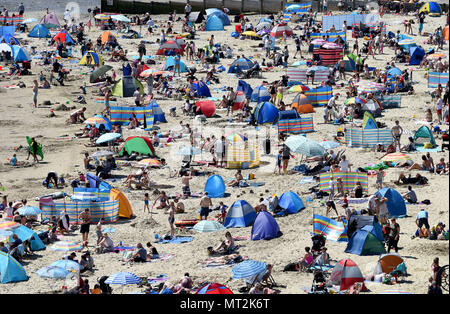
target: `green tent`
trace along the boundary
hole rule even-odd
[[[44,156],[42,150],[42,144],[38,143],[36,155],[41,157],[41,160],[43,160]],[[30,152],[31,150],[31,148],[32,138],[31,138],[27,136],[26,135],[27,142],[29,146]]]
[[[378,126],[376,121],[372,114],[371,115],[368,111],[364,112],[364,116],[362,126],[363,129],[378,129]]]
[[[414,142],[415,146],[423,146],[425,142],[430,142],[433,146],[433,148],[437,146],[431,130],[426,126],[422,126],[415,132],[414,137]]]
[[[376,231],[373,226],[366,225],[352,234],[347,245],[345,252],[362,256],[373,255],[377,255],[386,253],[385,247],[379,239],[375,236]]]
[[[148,138],[147,141],[145,138],[139,137],[129,137],[125,142],[119,152],[119,156],[123,156],[123,155],[125,151],[129,154],[136,152],[142,155],[144,155],[155,156],[155,152],[153,146]]]
[[[144,93],[144,88],[141,82],[131,76],[125,76],[117,82],[113,87],[112,90],[112,94],[113,96],[122,97],[132,97],[137,88],[139,88],[140,94],[143,95]]]

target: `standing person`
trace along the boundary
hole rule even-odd
[[[383,186],[383,181],[385,173],[383,169],[384,168],[380,168],[377,172],[376,181],[377,189],[381,189]]]
[[[442,114],[443,102],[441,97],[439,96],[437,97],[436,106],[436,110],[438,118],[438,123],[441,124],[442,120]]]
[[[148,93],[146,94],[151,95],[153,94],[153,87],[154,79],[152,74],[150,74],[147,78],[146,80]]]
[[[146,209],[149,213],[150,212],[149,209],[149,195],[150,194],[146,193],[144,195],[144,208],[143,212],[145,213]]]
[[[349,162],[349,160],[347,160],[345,155],[342,155],[341,160],[339,164],[340,171],[345,172],[351,172],[351,166]]]
[[[392,247],[393,248],[397,254],[398,250],[398,246],[400,231],[400,227],[395,218],[392,218],[391,221],[391,229],[389,235],[389,240],[387,252],[389,253]]]
[[[425,18],[425,14],[422,12],[420,12],[418,17],[419,21],[418,30],[419,35],[422,36],[423,25],[424,23]]]
[[[181,71],[180,67],[181,61],[179,52],[178,51],[174,58],[174,76],[178,71],[178,76],[181,76]]]
[[[419,212],[416,217],[416,225],[418,226],[419,230],[419,232],[423,225],[424,226],[425,226],[428,235],[431,235],[431,232],[428,220],[428,212],[424,209],[422,208]]]
[[[110,112],[110,97],[112,93],[111,89],[108,88],[106,91],[104,98],[104,102],[105,108],[102,112],[103,115],[108,114],[109,116]]]
[[[228,94],[227,114],[228,117],[230,110],[231,110],[233,114],[233,105],[236,97],[236,93],[235,93],[233,88],[230,88],[230,90]]]
[[[141,61],[143,56],[146,55],[146,49],[145,44],[142,40],[138,46],[139,60],[140,61]]]
[[[225,154],[225,138],[224,136],[220,136],[222,137],[216,141],[214,146],[214,150],[216,154],[216,157],[218,165],[219,167],[219,161],[220,163],[220,167],[223,167],[224,160]]]
[[[327,206],[326,213],[326,217],[328,217],[328,215],[332,209],[336,212],[337,217],[339,217],[339,215],[337,211],[336,205],[335,205],[334,201],[330,200],[326,202],[326,208]]]
[[[168,220],[170,227],[170,234],[173,238],[174,237],[174,233],[175,227],[174,228],[175,216],[175,206],[174,202],[171,202],[170,205],[169,215]]]
[[[264,49],[266,53],[266,57],[270,57],[271,43],[270,37],[267,35],[266,34],[264,41]]]
[[[38,82],[39,81],[35,80],[32,82],[34,83],[33,90],[33,108],[37,108],[37,101],[38,91],[39,85],[38,87]]]
[[[23,4],[24,3],[20,3],[19,8],[18,12],[19,11],[18,15],[21,16],[24,14],[25,8]]]
[[[188,0],[184,9],[185,11],[185,17],[188,19],[192,9],[192,6],[191,6],[189,1]]]
[[[104,220],[105,219],[101,218],[98,223],[96,227],[97,243],[98,246],[100,242],[103,239],[102,224],[104,221]]]
[[[89,211],[89,208],[86,208],[79,216],[79,220],[81,220],[81,225],[80,232],[82,235],[83,244],[84,246],[87,242],[89,233],[89,229],[91,220],[91,215]]]
[[[201,198],[200,205],[201,208],[200,213],[200,220],[206,220],[210,210],[210,206],[212,206],[212,202],[208,195],[208,192],[205,192],[205,195]]]
[[[286,67],[288,66],[289,52],[288,46],[285,46],[283,53],[284,61],[286,63]]]
[[[39,163],[37,156],[37,153],[39,145],[35,138],[32,138],[29,149],[27,159],[28,160],[31,154],[33,157],[35,162],[38,163]]]
[[[276,172],[278,168],[278,174],[281,175],[282,161],[282,150],[279,150],[277,157],[276,166],[274,170],[274,175]]]
[[[396,151],[400,151],[400,140],[403,133],[403,130],[398,120],[397,121],[396,119],[395,124],[391,129],[391,133],[394,139],[394,142],[396,147]]]
[[[343,59],[339,61],[339,78],[344,80],[346,79],[345,74],[345,63],[346,65],[345,59],[344,61]]]
[[[183,199],[189,198],[191,194],[190,189],[189,181],[193,178],[188,171],[186,171],[183,176],[181,180],[182,182],[182,189]]]
[[[287,173],[289,162],[289,161],[291,157],[290,148],[285,144],[283,144],[282,148],[282,152],[283,170],[283,174],[286,175]]]

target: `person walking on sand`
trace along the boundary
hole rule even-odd
[[[392,247],[394,249],[397,254],[398,250],[398,246],[400,231],[400,227],[395,218],[392,218],[391,221],[391,226],[390,224],[391,229],[389,235],[389,240],[387,252],[389,253]]]
[[[189,198],[191,194],[190,190],[190,186],[189,183],[192,178],[193,178],[188,171],[186,171],[181,179],[182,183],[182,189],[183,199]]]
[[[33,108],[37,108],[37,101],[38,91],[39,87],[38,82],[39,81],[35,80],[32,82],[34,83],[33,90]]]
[[[403,130],[398,120],[397,121],[396,119],[395,124],[391,129],[391,133],[394,139],[394,141],[396,148],[397,151],[400,151],[400,140],[403,133]]]
[[[205,195],[201,198],[200,205],[201,209],[200,214],[200,220],[206,220],[210,210],[210,206],[212,206],[212,202],[208,195],[208,192],[205,192]]]
[[[149,195],[150,194],[146,193],[144,195],[144,208],[143,212],[145,213],[147,209],[147,212],[150,212],[149,207]]]
[[[86,208],[79,216],[79,220],[81,220],[81,225],[80,232],[82,235],[83,244],[84,243],[86,243],[88,239],[90,223],[91,221],[91,215],[89,211],[89,208]]]
[[[168,220],[170,227],[170,234],[173,238],[174,237],[174,233],[175,227],[174,228],[175,216],[175,206],[174,202],[171,202],[170,205],[169,215]]]

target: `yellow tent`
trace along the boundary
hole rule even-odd
[[[116,189],[111,189],[110,192],[110,200],[119,200],[119,217],[126,218],[130,218],[133,214],[132,207],[130,203],[124,194],[120,191]]]
[[[95,65],[102,66],[103,64],[103,60],[101,56],[97,53],[94,51],[86,51],[79,63],[81,65],[92,65],[97,64]],[[90,61],[87,60],[87,56],[90,56]]]
[[[257,167],[260,163],[260,154],[258,145],[255,140],[251,142],[247,139],[241,141],[236,138],[229,141],[226,150],[226,169],[245,169]]]

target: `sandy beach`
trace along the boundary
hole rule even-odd
[[[62,104],[79,107],[87,106],[86,118],[104,111],[103,103],[95,102],[99,88],[97,84],[90,84],[88,69],[72,61],[81,59],[80,47],[75,46],[72,58],[58,60],[71,72],[64,86],[53,86],[49,89],[39,89],[38,108],[32,108],[32,85],[41,70],[48,77],[51,67],[39,65],[40,59],[32,59],[32,76],[9,77],[5,70],[0,70],[0,182],[5,188],[1,195],[8,195],[8,201],[27,199],[30,206],[38,206],[35,197],[58,191],[46,189],[41,183],[51,170],[63,175],[68,184],[63,190],[72,195],[70,182],[77,177],[79,171],[85,172],[83,162],[84,152],[93,153],[97,148],[85,147],[89,139],[74,138],[74,133],[81,132],[83,124],[66,124],[70,111],[54,111],[56,117],[49,117],[50,109]],[[298,213],[275,219],[283,233],[281,237],[267,241],[238,240],[240,256],[274,265],[273,277],[280,286],[280,293],[303,294],[313,281],[311,273],[283,272],[283,267],[290,262],[296,262],[304,253],[304,247],[311,246],[310,234],[313,230],[313,213],[325,215],[325,206],[318,200],[306,202],[307,195],[301,195],[313,184],[298,184],[303,176],[297,174],[284,176],[274,175],[277,149],[277,127],[273,126],[269,129],[273,144],[270,155],[264,154],[262,143],[266,136],[266,127],[261,127],[258,134],[262,164],[257,168],[242,171],[244,177],[254,172],[256,182],[264,182],[265,186],[240,188],[227,188],[230,197],[212,200],[214,207],[222,201],[229,206],[236,200],[245,200],[254,206],[259,203],[259,198],[292,190],[302,196],[306,208]],[[237,293],[244,281],[232,279],[232,267],[214,268],[203,268],[196,263],[208,259],[207,246],[216,246],[224,237],[225,231],[203,233],[177,228],[176,235],[195,237],[192,242],[180,244],[154,244],[160,253],[175,254],[171,260],[146,263],[124,264],[121,253],[93,254],[96,272],[87,276],[92,287],[99,277],[121,271],[129,271],[141,277],[155,277],[161,274],[166,274],[174,285],[188,271],[195,283],[206,281],[222,283]],[[432,274],[431,265],[435,257],[439,257],[441,265],[449,264],[449,242],[410,238],[417,229],[415,222],[417,214],[424,205],[407,205],[407,217],[397,220],[401,227],[399,253],[404,259],[409,274],[404,282],[391,286],[375,283],[366,283],[372,295],[388,289],[401,289],[416,294],[427,293],[428,279]],[[170,231],[165,211],[153,209],[153,222],[143,213],[144,191],[128,189],[120,182],[137,168],[122,165],[107,182],[123,191],[131,203],[136,217],[132,219],[122,219],[106,226],[116,229],[110,236],[116,245],[121,241],[125,247],[155,241],[155,234],[162,235]],[[435,113],[435,105],[429,96],[433,89],[427,87],[426,71],[422,68],[396,63],[399,69],[412,68],[414,95],[402,94],[401,108],[384,110],[382,116],[376,119],[391,128],[398,119],[405,132],[401,145],[407,144],[407,140],[421,125],[428,107]],[[214,134],[218,136],[231,130],[252,133],[256,128],[245,124],[230,123],[225,111],[217,110],[218,117],[209,118],[202,124],[180,112],[185,101],[156,95],[156,101],[165,113],[168,123],[157,124],[161,133],[179,129],[180,121],[193,125],[196,133],[205,137]],[[48,247],[31,259],[26,259],[23,265],[29,277],[28,281],[0,285],[0,294],[54,293],[61,290],[63,281],[41,278],[35,271],[63,257],[68,252],[55,252]],[[432,227],[440,221],[449,224],[449,175],[439,175],[413,170],[412,174],[420,173],[429,179],[429,185],[414,187],[419,200],[429,199],[432,204],[426,207]],[[264,52],[258,45],[261,41],[235,39],[229,36],[234,30],[234,23],[223,31],[213,32],[216,42],[229,44],[233,50],[233,56],[242,55],[261,61]],[[372,274],[379,256],[361,256],[344,253],[346,243],[327,242],[326,246],[333,261],[350,258],[359,266],[364,275]],[[342,145],[334,151],[345,150],[345,154],[352,165],[352,169],[378,163],[381,154],[368,149],[353,148]],[[168,168],[150,170],[150,178],[171,197],[182,192],[180,177],[170,178]],[[340,126],[323,123],[323,108],[316,107],[313,115],[314,131],[306,136],[318,141],[331,140]],[[187,139],[182,139],[169,146],[156,148],[157,155],[166,160],[172,171],[180,169],[181,157],[176,153],[180,147],[188,145]],[[26,136],[35,137],[44,147],[45,160],[37,164],[27,161]],[[235,74],[218,73],[220,83],[209,86],[212,96],[221,99],[225,93],[214,89],[229,86],[237,88],[238,78]],[[15,33],[27,50],[34,45],[38,52],[53,50],[46,39],[29,38],[26,33]],[[263,78],[245,79],[254,88],[264,80],[270,82],[277,80],[286,72],[282,66],[262,73]],[[404,33],[402,22],[406,16],[387,14],[382,17],[388,31]],[[384,68],[394,55],[394,51],[386,47],[383,55],[368,56],[367,62],[371,67]],[[176,215],[176,219],[197,217],[200,198],[183,199],[187,212]],[[384,179],[385,186],[395,188],[401,193],[406,192],[406,186],[397,186],[392,182],[398,179],[400,169],[389,168]],[[438,27],[446,25],[446,15],[438,17],[427,17],[423,31],[432,32]],[[117,38],[129,57],[138,55],[137,46],[140,40]],[[234,177],[235,170],[212,167],[195,167],[199,170],[221,175],[224,179]],[[142,39],[154,43],[159,36],[159,28],[151,35],[145,27],[133,26],[134,31],[141,31]],[[196,176],[191,181],[191,192],[203,192],[207,176]],[[196,47],[204,47],[212,33],[198,31],[195,38]],[[436,46],[424,44],[425,36],[419,36],[415,23],[412,38],[426,50]],[[83,83],[87,84],[86,106],[75,103]],[[229,229],[233,236],[251,236],[251,227]],[[94,42],[104,32],[93,26],[85,35]],[[345,101],[345,89],[339,80],[332,93],[340,93],[339,104]],[[430,153],[436,163],[442,158],[449,160],[448,150]],[[27,166],[11,167],[7,161],[15,152],[19,162],[26,162]],[[109,56],[104,55],[104,61],[113,67],[120,79],[122,62],[108,62]],[[135,286],[130,285],[122,288],[113,287],[116,293],[127,293],[140,290]],[[123,128],[123,137],[148,134],[143,130],[130,130]],[[155,55],[159,44],[146,44],[147,55]],[[375,177],[369,177],[369,195],[377,191]],[[95,229],[92,225],[88,243],[92,250],[96,239]],[[296,94],[285,91],[283,101],[289,106]],[[156,15],[151,17],[157,25],[167,21],[167,15]],[[295,50],[294,39],[287,39],[292,63]],[[151,68],[159,68],[164,63],[165,57],[157,57]],[[409,154],[415,162],[421,163],[422,152],[413,152]],[[27,12],[24,17],[40,19],[43,12]],[[81,236],[78,230],[65,237],[80,242]],[[119,98],[117,104],[134,104],[133,98]],[[295,153],[290,166],[300,164],[301,155]],[[23,81],[27,88],[2,88]],[[185,78],[174,78],[173,85],[177,86],[186,83]],[[257,25],[260,15],[247,16],[252,24]],[[220,64],[228,68],[233,59],[221,59]],[[438,52],[448,56],[448,41]],[[348,30],[347,36],[350,48],[355,41]],[[367,207],[365,203],[353,205],[358,211]],[[168,114],[171,107],[176,107],[177,117]],[[180,32],[182,22],[177,22],[173,31]],[[210,159],[210,154],[205,153],[196,160]],[[52,107],[42,107],[43,101],[51,101]],[[440,148],[442,141],[440,135],[435,141]],[[311,56],[303,45],[303,56]],[[89,18],[83,14],[80,21],[87,22]],[[46,230],[46,226],[38,226],[35,230]],[[149,191],[152,205],[155,196]],[[449,125],[441,125],[442,129],[447,130]],[[197,73],[199,79],[207,74]],[[59,21],[63,21],[62,14],[58,14]],[[28,26],[31,30],[36,22]],[[337,209],[343,214],[342,206]]]

